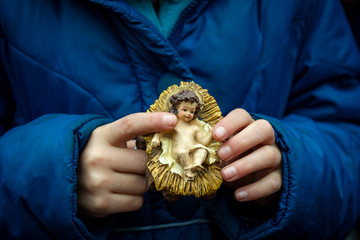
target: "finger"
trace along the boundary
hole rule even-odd
[[[112,195],[111,212],[113,213],[126,212],[130,212],[135,211],[141,208],[144,202],[144,199],[142,195],[137,195],[119,194],[114,194]]]
[[[106,169],[119,172],[142,174],[145,174],[148,157],[145,151],[132,149],[113,147],[114,146],[109,146],[104,150],[96,148],[90,148],[83,152],[81,156],[80,163],[80,167],[83,171],[88,170],[94,170],[98,173],[100,169]]]
[[[135,149],[136,145],[136,141],[135,140],[131,140],[127,142],[127,148],[134,149]]]
[[[113,192],[114,193],[124,194],[135,195],[140,195],[144,194],[147,190],[147,188],[145,178],[143,175],[133,174],[121,173],[123,174],[115,173],[114,173],[112,177],[113,180],[112,185],[109,186],[109,190]]]
[[[126,173],[145,174],[146,170],[147,160],[148,162],[148,156],[145,151],[132,149],[127,149],[112,147],[107,150],[106,156],[108,159],[108,164],[111,169],[117,172]]]
[[[231,112],[225,117],[216,124],[213,131],[213,138],[218,141],[223,141],[230,137],[232,135],[241,130],[250,124],[255,121],[250,115],[248,112],[243,109],[236,109]]]
[[[112,145],[118,146],[140,135],[157,132],[161,132],[173,129],[176,125],[177,121],[177,118],[174,114],[161,112],[154,113],[137,113],[129,115],[114,122],[103,126],[103,131],[106,138]]]
[[[218,155],[222,160],[227,161],[234,159],[241,154],[254,148],[260,146],[258,145],[273,144],[275,141],[275,134],[273,129],[270,123],[265,120],[261,119],[256,121],[249,125],[240,132],[235,135],[222,145],[218,151]]]
[[[105,217],[111,214],[126,212],[136,211],[142,207],[144,201],[143,196],[139,195],[118,194],[108,193],[99,195],[101,194],[95,196],[90,194],[82,194],[78,199],[80,210],[83,213],[89,216],[96,217]]]
[[[241,202],[246,201],[250,201],[260,199],[271,195],[279,191],[282,185],[282,181],[281,168],[279,168],[274,171],[268,174],[268,175],[256,182],[238,189],[236,190],[234,194],[236,199]]]
[[[96,169],[91,171],[87,170],[85,171],[81,171],[78,175],[78,189],[79,193],[87,192],[95,195],[101,193],[107,192],[137,195],[143,194],[147,191],[147,187],[144,175],[129,173],[116,172],[109,168],[103,169],[100,167],[92,166]]]
[[[256,150],[242,158],[230,164],[223,168],[221,172],[224,180],[228,182],[232,182],[238,179],[255,172],[261,170],[265,169],[274,168],[278,166],[281,162],[282,155],[280,151],[275,144],[273,145],[265,145]]]

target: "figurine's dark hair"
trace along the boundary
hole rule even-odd
[[[177,116],[178,112],[178,109],[177,109],[181,102],[188,102],[192,103],[196,102],[197,104],[196,110],[195,111],[193,120],[199,117],[202,105],[200,102],[198,97],[193,91],[189,90],[182,90],[175,94],[170,97],[171,108],[170,106],[170,112],[176,114]]]

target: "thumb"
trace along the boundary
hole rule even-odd
[[[173,129],[177,123],[177,118],[174,114],[163,112],[156,112],[154,113],[137,113],[126,116],[116,121],[109,124],[105,125],[105,131],[106,137],[111,144],[115,146],[122,145],[128,141],[140,135],[144,135],[150,133],[161,132]]]

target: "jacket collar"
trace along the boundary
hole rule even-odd
[[[182,58],[174,47],[176,45],[177,39],[181,34],[183,22],[191,20],[194,18],[198,17],[203,10],[211,0],[194,0],[183,13],[180,17],[177,24],[175,26],[175,30],[168,40],[163,35],[149,20],[144,17],[124,0],[88,0],[88,1],[99,5],[115,13],[127,26],[132,32],[141,37],[142,44],[151,52],[155,55],[159,56],[161,62],[169,71],[174,73],[185,80],[193,80],[194,78],[192,73],[185,63]]]

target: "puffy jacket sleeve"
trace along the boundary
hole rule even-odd
[[[77,198],[76,194],[77,180],[76,170],[80,153],[94,129],[99,126],[108,123],[110,120],[102,116],[94,115],[82,115],[60,114],[44,115],[32,121],[20,126],[14,126],[15,106],[11,89],[4,68],[8,64],[4,58],[0,58],[0,230],[2,239],[92,239],[93,235],[77,216]],[[6,56],[4,37],[0,27],[0,56]],[[101,231],[106,232],[107,226],[99,227],[96,235],[102,235]]]
[[[214,216],[215,220],[231,239],[343,239],[354,226],[359,217],[360,209],[360,85],[359,77],[360,67],[359,53],[348,26],[340,4],[336,1],[308,1],[307,18],[303,19],[302,26],[303,36],[290,98],[286,110],[286,114],[282,119],[254,113],[254,119],[262,118],[268,120],[275,129],[277,142],[282,151],[283,157],[282,169],[283,179],[283,185],[279,202],[274,209],[265,209],[247,204],[240,204],[222,194],[213,202],[211,208],[215,209]]]
[[[83,116],[59,114],[55,115],[47,115],[37,119],[25,125],[13,128],[3,134],[0,139],[0,231],[4,239],[11,239],[16,238],[25,239],[29,238],[36,239],[91,239],[91,234],[77,216],[77,200],[76,195],[77,179],[76,170],[79,153],[84,146],[93,129],[100,125],[104,124],[109,121],[101,116],[87,115]]]

